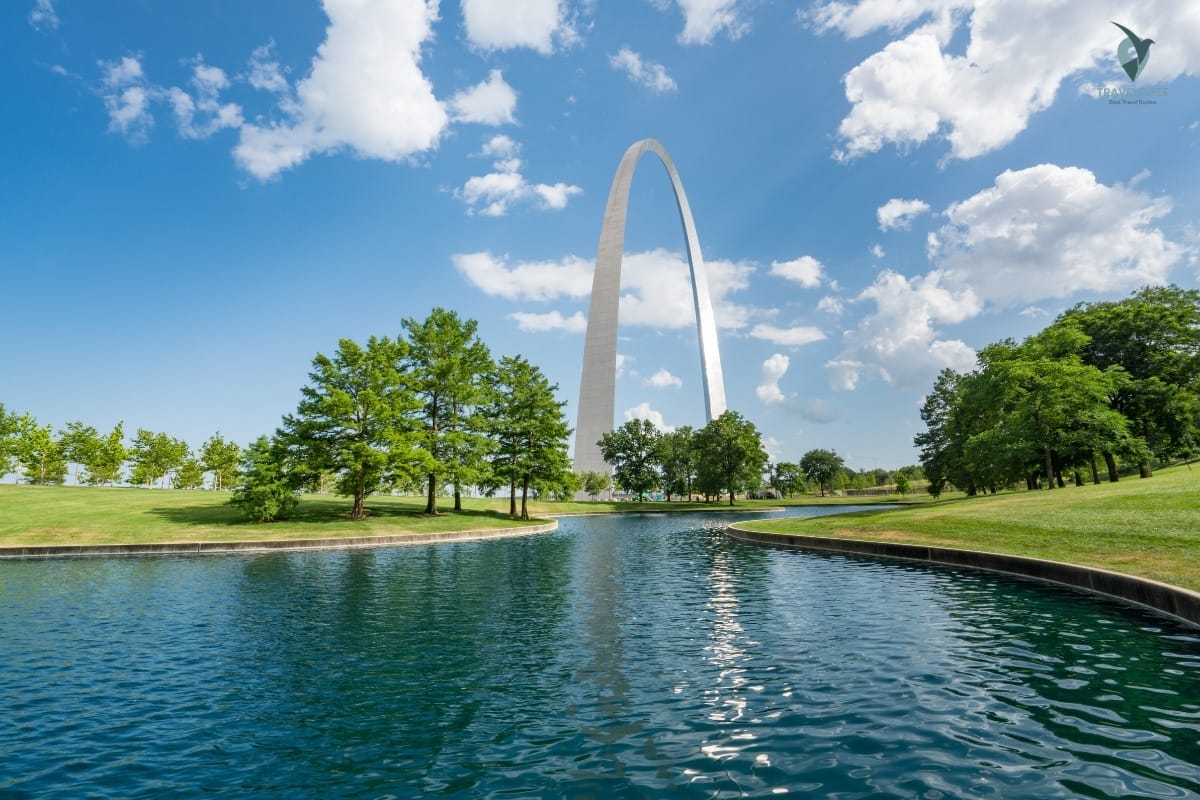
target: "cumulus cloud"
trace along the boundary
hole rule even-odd
[[[27,19],[30,25],[39,30],[53,30],[58,28],[59,24],[59,19],[51,1],[53,0],[36,0],[33,8],[30,12]]]
[[[659,430],[666,433],[673,432],[676,428],[665,424],[662,413],[652,408],[648,402],[644,401],[633,408],[626,409],[623,413],[625,421],[630,421],[634,419],[643,419],[648,420]]]
[[[1173,266],[1187,254],[1187,248],[1168,240],[1162,230],[1152,224],[1172,210],[1169,198],[1153,198],[1126,185],[1104,185],[1087,169],[1044,164],[1017,171],[1007,170],[996,178],[994,185],[961,202],[952,204],[944,213],[950,222],[940,229],[930,248],[931,257],[952,285],[971,286],[985,300],[1002,308],[1086,292],[1112,292],[1165,282]]]
[[[437,16],[437,3],[420,0],[324,0],[323,6],[330,22],[309,73],[295,88],[295,99],[280,103],[281,120],[243,125],[234,158],[246,171],[262,180],[267,180],[317,154],[347,150],[361,157],[399,162],[436,147],[448,121],[447,109],[433,96],[432,86],[420,67],[421,47],[432,37],[432,25]]]
[[[676,82],[668,75],[664,66],[660,64],[649,62],[644,62],[639,54],[626,47],[609,57],[610,66],[619,71],[624,72],[630,80],[656,93],[674,92],[677,88]]]
[[[788,399],[779,386],[779,382],[789,369],[790,359],[786,355],[775,353],[762,363],[762,381],[756,388],[756,394],[760,401],[767,405],[782,405],[787,403]]]
[[[913,219],[929,211],[929,205],[920,199],[906,200],[898,198],[893,198],[877,209],[877,216],[880,230],[885,231],[899,228],[908,229]]]
[[[133,144],[145,143],[154,121],[150,108],[150,103],[161,95],[161,89],[150,84],[147,80],[141,64],[141,54],[134,56],[126,56],[117,61],[109,62],[99,61],[102,72],[102,83],[101,94],[110,118],[108,130],[122,135]]]
[[[905,2],[826,0],[801,16],[820,32],[837,31],[851,39],[884,30],[897,37],[849,71],[844,77],[845,95],[853,107],[838,128],[841,145],[834,154],[841,159],[855,158],[893,144],[902,149],[939,137],[949,142],[951,158],[970,159],[1008,144],[1028,125],[1030,117],[1052,105],[1064,81],[1093,74],[1124,80],[1113,53],[1120,36],[1108,20],[1123,19],[1142,35],[1158,38],[1145,78],[1149,82],[1167,82],[1181,75],[1200,75],[1200,52],[1190,44],[1200,38],[1200,5],[1169,0],[1147,0],[1134,9],[1119,0],[1048,4],[1035,0],[909,0]],[[963,41],[961,53],[950,52]]]
[[[583,193],[580,187],[560,182],[553,184],[530,184],[520,172],[523,163],[519,157],[520,146],[507,136],[495,136],[484,143],[482,154],[498,157],[493,165],[494,171],[485,175],[471,177],[455,194],[468,205],[468,213],[479,213],[485,216],[504,216],[514,204],[526,201],[533,202],[544,209],[560,210],[566,207],[570,198]]]
[[[243,121],[241,107],[236,103],[220,103],[220,93],[231,84],[223,69],[208,65],[198,59],[194,65],[191,83],[194,95],[178,87],[172,87],[168,93],[174,112],[180,136],[189,139],[205,139],[222,129],[239,127]]]
[[[615,374],[618,379],[625,374],[627,363],[634,361],[636,357],[620,353],[616,353],[615,370]]]
[[[589,296],[591,290],[593,266],[591,261],[571,255],[557,261],[520,262],[510,267],[505,257],[496,257],[488,251],[453,255],[452,261],[457,270],[471,283],[490,296],[495,296],[514,301],[549,301],[561,299],[580,299]]]
[[[555,40],[570,42],[575,36],[564,14],[560,0],[507,0],[501,3],[490,0],[462,0],[462,9],[468,42],[474,47],[484,50],[501,50],[527,47],[543,54],[553,53]]]
[[[783,262],[773,261],[770,268],[770,274],[798,283],[805,288],[814,288],[820,285],[824,275],[823,265],[816,259],[810,256],[802,256],[793,260]]]
[[[884,258],[886,254],[884,250],[880,244],[876,242],[870,249],[871,254],[876,258],[880,259]]]
[[[503,78],[501,70],[494,69],[490,71],[488,79],[470,88],[456,94],[446,103],[454,121],[491,125],[514,124],[517,99],[517,93]]]
[[[754,326],[749,333],[752,337],[772,342],[776,344],[797,347],[826,339],[825,334],[818,328],[811,326],[799,326],[788,328],[782,328],[763,323]]]
[[[746,0],[674,0],[674,5],[678,6],[684,17],[685,23],[683,31],[679,34],[678,39],[682,44],[708,44],[719,34],[723,32],[731,39],[737,39],[749,30],[749,24],[742,13]],[[670,0],[652,0],[660,9],[665,10],[671,6]]]
[[[644,384],[656,388],[678,388],[682,387],[682,380],[664,368],[660,368],[651,376],[644,381]]]
[[[696,325],[689,270],[685,257],[680,253],[656,249],[651,251],[624,255],[622,271],[622,289],[619,312],[621,323],[661,329],[674,329],[692,327]],[[760,318],[773,312],[736,303],[731,296],[749,286],[749,278],[755,268],[747,262],[704,261],[717,328],[738,329],[747,327],[752,319]]]
[[[289,94],[291,88],[284,74],[284,70],[275,58],[274,53],[275,42],[271,40],[265,44],[253,50],[248,65],[248,72],[245,77],[246,82],[255,89],[281,95]]]
[[[569,317],[564,317],[558,310],[544,313],[518,312],[510,314],[509,318],[516,321],[519,329],[528,332],[545,332],[559,330],[571,333],[582,333],[586,331],[587,322],[582,312],[576,312]]]
[[[817,305],[817,310],[835,315],[839,315],[843,313],[844,309],[843,303],[839,298],[832,296],[826,296],[821,298]]]

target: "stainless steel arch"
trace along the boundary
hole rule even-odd
[[[644,139],[630,146],[621,159],[610,189],[599,242],[590,301],[581,379],[574,456],[574,470],[611,473],[596,444],[603,434],[614,428],[616,350],[620,278],[630,186],[637,162],[647,151],[656,154],[666,170],[670,179],[684,232],[696,313],[707,420],[711,420],[727,410],[715,324],[701,251],[688,201],[674,164],[662,144],[653,139]]]

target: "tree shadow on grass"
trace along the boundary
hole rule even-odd
[[[225,503],[218,505],[173,506],[148,509],[150,513],[174,524],[193,526],[226,526],[268,530],[272,523],[257,523],[246,519],[237,507]],[[280,523],[322,525],[350,521],[351,502],[349,498],[304,495],[295,511]],[[404,502],[389,502],[386,498],[366,499],[367,522],[373,519],[417,520],[432,519],[423,513],[424,501]],[[465,509],[457,512],[441,509],[441,515],[484,520],[509,519],[507,514],[485,509]]]

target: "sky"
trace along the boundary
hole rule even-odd
[[[197,447],[215,432],[244,444],[273,430],[296,406],[314,355],[333,352],[339,339],[400,334],[402,322],[443,306],[475,321],[494,356],[522,354],[547,373],[574,425],[593,261],[612,175],[629,144],[653,136],[670,152],[691,204],[713,299],[729,406],[757,424],[772,459],[796,461],[811,448],[834,449],[857,470],[915,464],[920,403],[941,368],[969,370],[987,343],[1034,334],[1075,303],[1121,298],[1144,285],[1200,283],[1200,4],[1183,1],[820,0],[810,3],[746,0],[215,0],[188,4],[117,0],[9,0],[0,11],[3,146],[0,151],[0,404],[61,429],[68,421],[166,432]],[[615,425],[642,416],[667,429],[707,422],[683,235],[666,171],[650,155],[633,178],[622,281]],[[1117,56],[1125,35],[1113,21],[1154,42],[1135,81]]]

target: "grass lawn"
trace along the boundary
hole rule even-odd
[[[1124,478],[1119,483],[955,499],[911,507],[820,518],[753,521],[737,526],[757,531],[888,541],[994,552],[1074,563],[1142,576],[1200,592],[1200,466],[1182,466],[1158,471],[1152,479]]]
[[[508,498],[464,499],[465,511],[452,513],[452,498],[439,499],[440,516],[424,516],[424,498],[377,496],[367,498],[368,519],[349,521],[350,499],[331,496],[304,495],[294,519],[266,524],[245,523],[238,510],[227,505],[230,493],[221,492],[90,487],[48,487],[2,484],[0,488],[0,546],[191,542],[317,538],[439,532],[516,527],[528,524],[507,517]],[[530,517],[539,518],[560,514],[666,511],[728,510],[727,504],[600,502],[529,502]],[[847,498],[803,498],[780,501],[738,501],[734,510],[778,508],[781,503],[847,503]],[[897,498],[868,498],[889,503]]]

